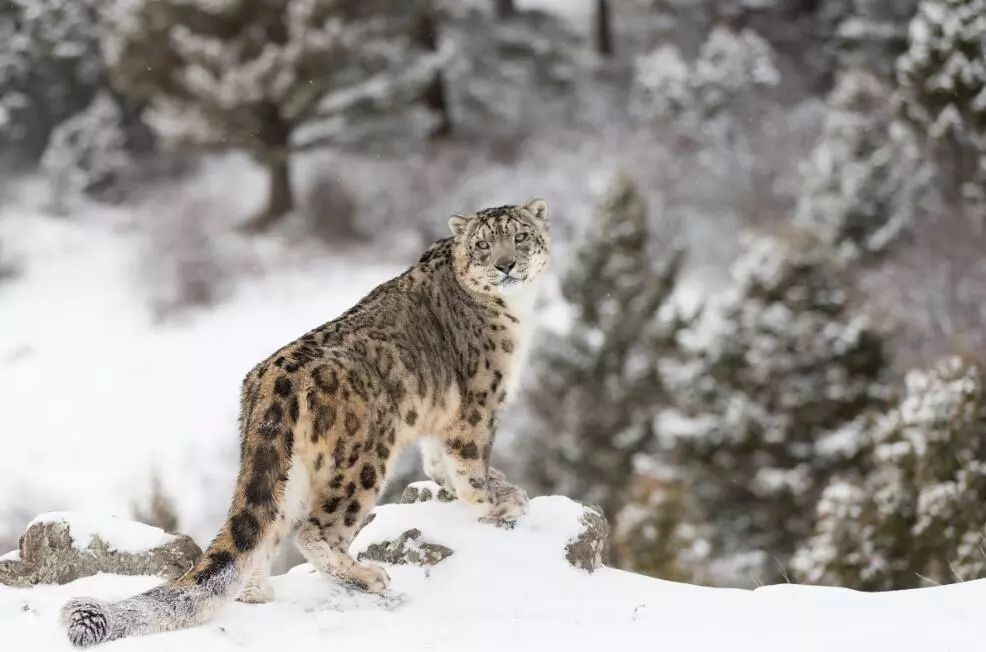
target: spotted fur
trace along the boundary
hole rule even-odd
[[[527,496],[489,465],[498,414],[515,383],[528,341],[536,280],[549,261],[548,209],[542,199],[520,206],[503,206],[449,219],[453,237],[434,243],[408,271],[378,287],[340,317],[309,332],[257,365],[244,379],[241,396],[241,464],[228,519],[197,564],[181,578],[114,604],[76,598],[62,609],[62,621],[73,644],[81,647],[127,636],[189,627],[204,622],[224,603],[236,597],[247,602],[265,602],[273,597],[268,578],[270,561],[280,543],[293,536],[304,555],[320,572],[356,589],[378,592],[386,589],[389,578],[381,568],[355,561],[347,552],[353,535],[372,509],[402,445],[420,441],[426,473],[479,511],[481,517],[499,521],[514,519],[526,510]]]

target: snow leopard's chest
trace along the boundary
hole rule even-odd
[[[499,344],[503,352],[501,359],[501,366],[504,377],[503,383],[508,401],[515,395],[529,351],[534,327],[534,311],[535,287],[527,287],[515,295],[506,295],[507,312],[498,322],[504,327]]]

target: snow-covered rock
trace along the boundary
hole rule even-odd
[[[594,506],[583,506],[583,511],[578,521],[584,528],[575,538],[566,545],[566,559],[571,565],[591,573],[601,567],[605,561],[608,554],[610,528],[601,508]]]
[[[450,502],[455,499],[455,495],[447,489],[431,481],[420,481],[418,482],[413,482],[406,487],[401,496],[399,503],[406,504],[436,500],[443,502]]]
[[[414,528],[403,533],[394,540],[370,544],[365,551],[359,554],[359,559],[380,562],[397,565],[410,564],[422,566],[433,566],[455,553],[453,550],[440,544],[431,543],[421,540],[421,530]]]
[[[39,584],[62,584],[99,573],[112,573],[122,575],[155,575],[168,579],[177,577],[186,571],[202,553],[190,536],[169,534],[158,528],[122,519],[72,512],[52,512],[33,519],[20,541],[19,549],[0,557],[0,584],[23,587]]]

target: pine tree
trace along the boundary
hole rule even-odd
[[[694,111],[696,102],[691,85],[692,78],[690,65],[678,49],[672,45],[662,45],[651,52],[638,58],[635,63],[634,80],[631,96],[631,110],[640,120],[651,120],[670,121]]]
[[[611,515],[622,502],[634,455],[651,441],[650,416],[664,399],[664,388],[657,370],[657,361],[677,350],[676,337],[684,321],[671,311],[669,303],[683,259],[680,251],[656,267],[649,252],[647,206],[633,183],[626,176],[619,176],[590,226],[563,279],[562,292],[574,315],[570,330],[562,336],[545,335],[533,365],[536,377],[526,395],[533,413],[528,473],[542,489],[560,492],[601,505]]]
[[[423,90],[422,100],[427,108],[437,116],[437,123],[428,135],[433,139],[449,136],[453,131],[453,122],[448,98],[447,85],[444,72],[441,67],[436,67]],[[441,3],[434,0],[427,0],[416,18],[413,28],[414,39],[418,47],[424,52],[438,54],[440,50],[441,34],[441,18],[444,13]]]
[[[775,64],[775,54],[768,42],[755,31],[748,29],[737,31],[719,27],[711,32],[702,47],[693,69],[694,76],[693,85],[699,103],[706,115],[715,115],[747,94],[756,92],[760,89],[776,86],[780,81],[780,74]]]
[[[36,160],[45,147],[50,132],[55,126],[87,106],[98,91],[108,88],[104,62],[100,49],[100,40],[104,32],[100,20],[100,12],[107,4],[107,0],[8,0],[0,5],[0,124],[3,128],[4,140],[23,148],[29,159]]]
[[[804,185],[795,220],[847,260],[871,257],[882,253],[903,235],[912,223],[928,176],[916,143],[910,133],[896,122],[890,89],[873,74],[860,69],[852,69],[843,73],[831,95],[821,137],[806,168]]]
[[[595,5],[594,28],[596,48],[598,53],[604,57],[611,57],[614,53],[614,40],[612,26],[611,7],[608,0],[597,0]]]
[[[835,472],[854,466],[865,434],[861,427],[869,410],[883,408],[889,392],[884,382],[887,364],[884,337],[867,317],[854,311],[840,276],[825,250],[808,238],[775,239],[761,238],[753,241],[734,269],[734,284],[702,327],[687,338],[693,358],[669,378],[676,406],[660,414],[654,426],[662,449],[659,458],[675,470],[689,499],[681,525],[704,551],[701,565],[713,569],[712,583],[749,584],[780,579],[787,559],[812,529],[812,510],[823,487]],[[710,572],[692,567],[697,577]]]
[[[919,0],[826,0],[821,2],[818,11],[820,21],[827,26],[831,45],[837,50],[838,59],[844,68],[861,67],[882,76],[892,76],[897,58],[907,47],[907,32],[909,23],[917,11]]]
[[[497,17],[501,19],[508,18],[516,14],[517,11],[514,0],[495,0],[495,4]]]
[[[18,83],[24,74],[26,62],[19,48],[13,46],[17,42],[18,24],[16,6],[12,3],[0,4],[0,131],[4,136],[5,144],[23,137],[23,130],[16,127],[16,113],[26,101]]]
[[[640,119],[677,120],[687,129],[707,128],[707,123],[755,97],[759,91],[775,86],[780,82],[780,74],[774,63],[774,53],[769,44],[752,29],[736,31],[718,26],[710,32],[695,60],[689,64],[674,46],[664,45],[637,60],[630,104]]]
[[[386,126],[398,132],[394,122],[384,125],[369,119],[419,96],[432,75],[433,57],[417,51],[412,26],[416,17],[414,5],[366,0],[136,0],[117,4],[111,18],[113,29],[105,44],[113,79],[126,94],[149,104],[148,122],[168,141],[207,148],[235,148],[245,150],[266,168],[269,178],[268,205],[250,226],[258,231],[270,227],[294,207],[289,161],[291,152],[329,143],[360,141],[368,129]],[[413,131],[414,122],[401,123],[399,131]]]
[[[41,161],[42,170],[48,175],[55,211],[64,212],[72,200],[83,195],[89,195],[106,200],[117,199],[121,196],[121,185],[131,164],[131,158],[127,150],[127,136],[122,126],[122,112],[115,98],[103,92],[95,98],[89,107],[59,125],[53,132]]]
[[[654,456],[641,454],[636,457],[624,504],[613,520],[612,547],[621,567],[631,569],[636,572],[669,580],[696,583],[711,583],[714,578],[703,573],[703,560],[695,556],[696,551],[701,552],[701,538],[696,531],[685,523],[689,502],[685,486],[674,470],[662,465]]]
[[[981,184],[986,183],[986,40],[982,37],[986,30],[986,0],[922,0],[917,15],[910,25],[908,50],[898,59],[897,74],[901,107],[905,116],[916,125],[919,131],[946,145],[955,163],[953,175],[960,183],[978,179],[979,187],[970,185],[980,199],[984,199]]]
[[[871,441],[865,451],[866,476],[833,479],[818,502],[815,535],[801,547],[793,563],[798,579],[805,582],[831,584],[867,590],[893,590],[986,577],[986,502],[982,501],[986,486],[986,372],[980,366],[957,358],[943,360],[930,371],[913,371],[907,376],[906,393],[900,405],[872,425]]]
[[[442,7],[442,73],[456,130],[467,133],[497,134],[513,135],[519,128],[530,128],[532,121],[541,117],[558,115],[550,110],[552,103],[569,103],[571,91],[583,69],[588,49],[583,38],[573,32],[556,16],[542,11],[513,8],[495,18],[481,8],[458,2],[445,2]]]

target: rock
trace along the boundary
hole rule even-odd
[[[168,579],[177,578],[190,568],[201,555],[200,547],[188,536],[166,534],[160,529],[134,522],[110,518],[95,520],[70,513],[59,513],[40,517],[30,524],[20,541],[19,550],[0,557],[0,583],[17,587],[26,587],[41,583],[62,584],[101,572],[125,575],[155,575]]]
[[[397,565],[410,564],[421,566],[433,566],[455,553],[452,549],[442,545],[420,541],[421,531],[415,528],[401,534],[396,540],[370,544],[365,551],[358,555],[359,560],[369,560]]]
[[[420,481],[409,484],[403,492],[399,501],[400,504],[408,504],[436,500],[440,502],[450,502],[456,499],[455,495],[447,489],[432,481]]]
[[[610,527],[600,507],[593,505],[583,505],[583,513],[579,521],[585,529],[565,547],[567,561],[573,566],[591,573],[602,566],[608,554],[608,547]]]

